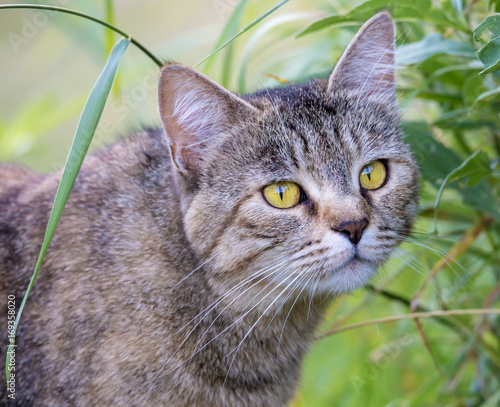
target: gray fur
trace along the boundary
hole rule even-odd
[[[85,160],[26,308],[18,334],[16,361],[17,405],[22,406],[156,406],[284,406],[291,398],[299,377],[301,362],[328,301],[322,301],[365,284],[404,236],[410,233],[417,205],[417,168],[408,148],[401,138],[398,113],[393,98],[375,80],[369,83],[369,92],[359,90],[359,78],[338,81],[339,77],[259,92],[239,98],[187,67],[171,63],[164,67],[160,81],[160,115],[167,130],[144,130]],[[10,166],[0,166],[0,267],[2,299],[13,293],[20,303],[38,255],[60,174],[41,175]],[[297,182],[308,198],[294,208],[282,210],[267,205],[261,193],[263,186],[282,180]],[[385,186],[375,191],[361,191],[357,180],[361,167],[375,159],[386,159],[390,175]],[[361,30],[385,32],[376,52],[382,53],[393,46],[392,21],[387,13],[377,14]],[[370,220],[357,249],[335,228],[341,223],[361,218]],[[356,65],[364,53],[351,51],[342,61]],[[190,92],[199,106],[178,100]],[[2,300],[2,326],[7,326],[5,304]],[[356,50],[368,39],[365,35],[358,35]],[[2,346],[1,360],[5,359],[6,346]]]

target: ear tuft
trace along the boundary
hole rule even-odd
[[[166,132],[170,140],[174,162],[180,171],[194,173],[198,170],[206,149],[233,125],[244,117],[257,111],[253,106],[226,90],[204,75],[188,67],[179,64],[171,63],[163,68],[160,76],[158,94],[160,115]]]
[[[329,79],[328,87],[329,91],[341,88],[355,89],[365,95],[374,95],[381,99],[394,100],[395,85],[394,74],[394,60],[395,56],[394,41],[394,25],[390,12],[384,11],[375,15],[364,24],[350,43],[335,67]]]

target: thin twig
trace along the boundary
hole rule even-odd
[[[459,310],[433,311],[398,315],[376,319],[361,322],[343,327],[330,330],[319,336],[317,339],[322,339],[328,336],[359,328],[376,324],[394,322],[402,320],[418,318],[443,317],[458,315],[473,315],[500,314],[500,309],[461,309]]]
[[[282,0],[282,1],[262,15],[253,21],[235,34],[219,47],[207,56],[201,60],[194,66],[195,68],[216,54],[230,44],[237,38],[260,22],[289,1],[290,0]]]
[[[410,299],[404,297],[399,294],[393,292],[370,284],[367,284],[366,288],[390,300],[393,300],[405,305],[410,309],[411,305]],[[456,322],[450,322],[456,319],[448,319],[444,318],[436,317],[436,320],[454,331],[464,339],[468,338],[468,334],[457,325]],[[430,310],[422,305],[418,305],[418,309],[415,311],[422,312],[429,312]]]
[[[468,345],[467,354],[460,366],[458,367],[456,375],[453,378],[448,386],[449,391],[454,391],[459,381],[460,376],[467,363],[472,357],[476,350],[478,340],[485,329],[486,315],[481,317],[473,331],[472,338],[471,342]],[[500,295],[500,283],[499,281],[490,293],[489,293],[484,302],[483,307],[485,308],[489,308],[493,305],[496,300]]]
[[[458,259],[475,241],[482,232],[490,226],[493,221],[492,217],[484,217],[463,234],[459,241],[449,250],[447,254],[440,259],[433,267],[428,277],[424,282],[411,302],[411,307],[412,311],[416,310],[418,306],[418,302],[420,297],[430,281],[434,279],[439,272],[449,264],[449,259]]]

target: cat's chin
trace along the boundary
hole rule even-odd
[[[366,284],[375,274],[378,264],[371,261],[361,259],[356,256],[338,268],[324,273],[315,281],[308,284],[310,292],[316,295],[337,295],[350,292]]]

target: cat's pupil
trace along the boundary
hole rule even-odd
[[[364,175],[365,173],[366,175],[367,176],[369,181],[371,181],[371,175],[372,167],[370,166],[368,167],[366,167],[364,171]]]
[[[279,188],[279,191],[280,199],[283,200],[283,190],[282,186],[277,187]]]

